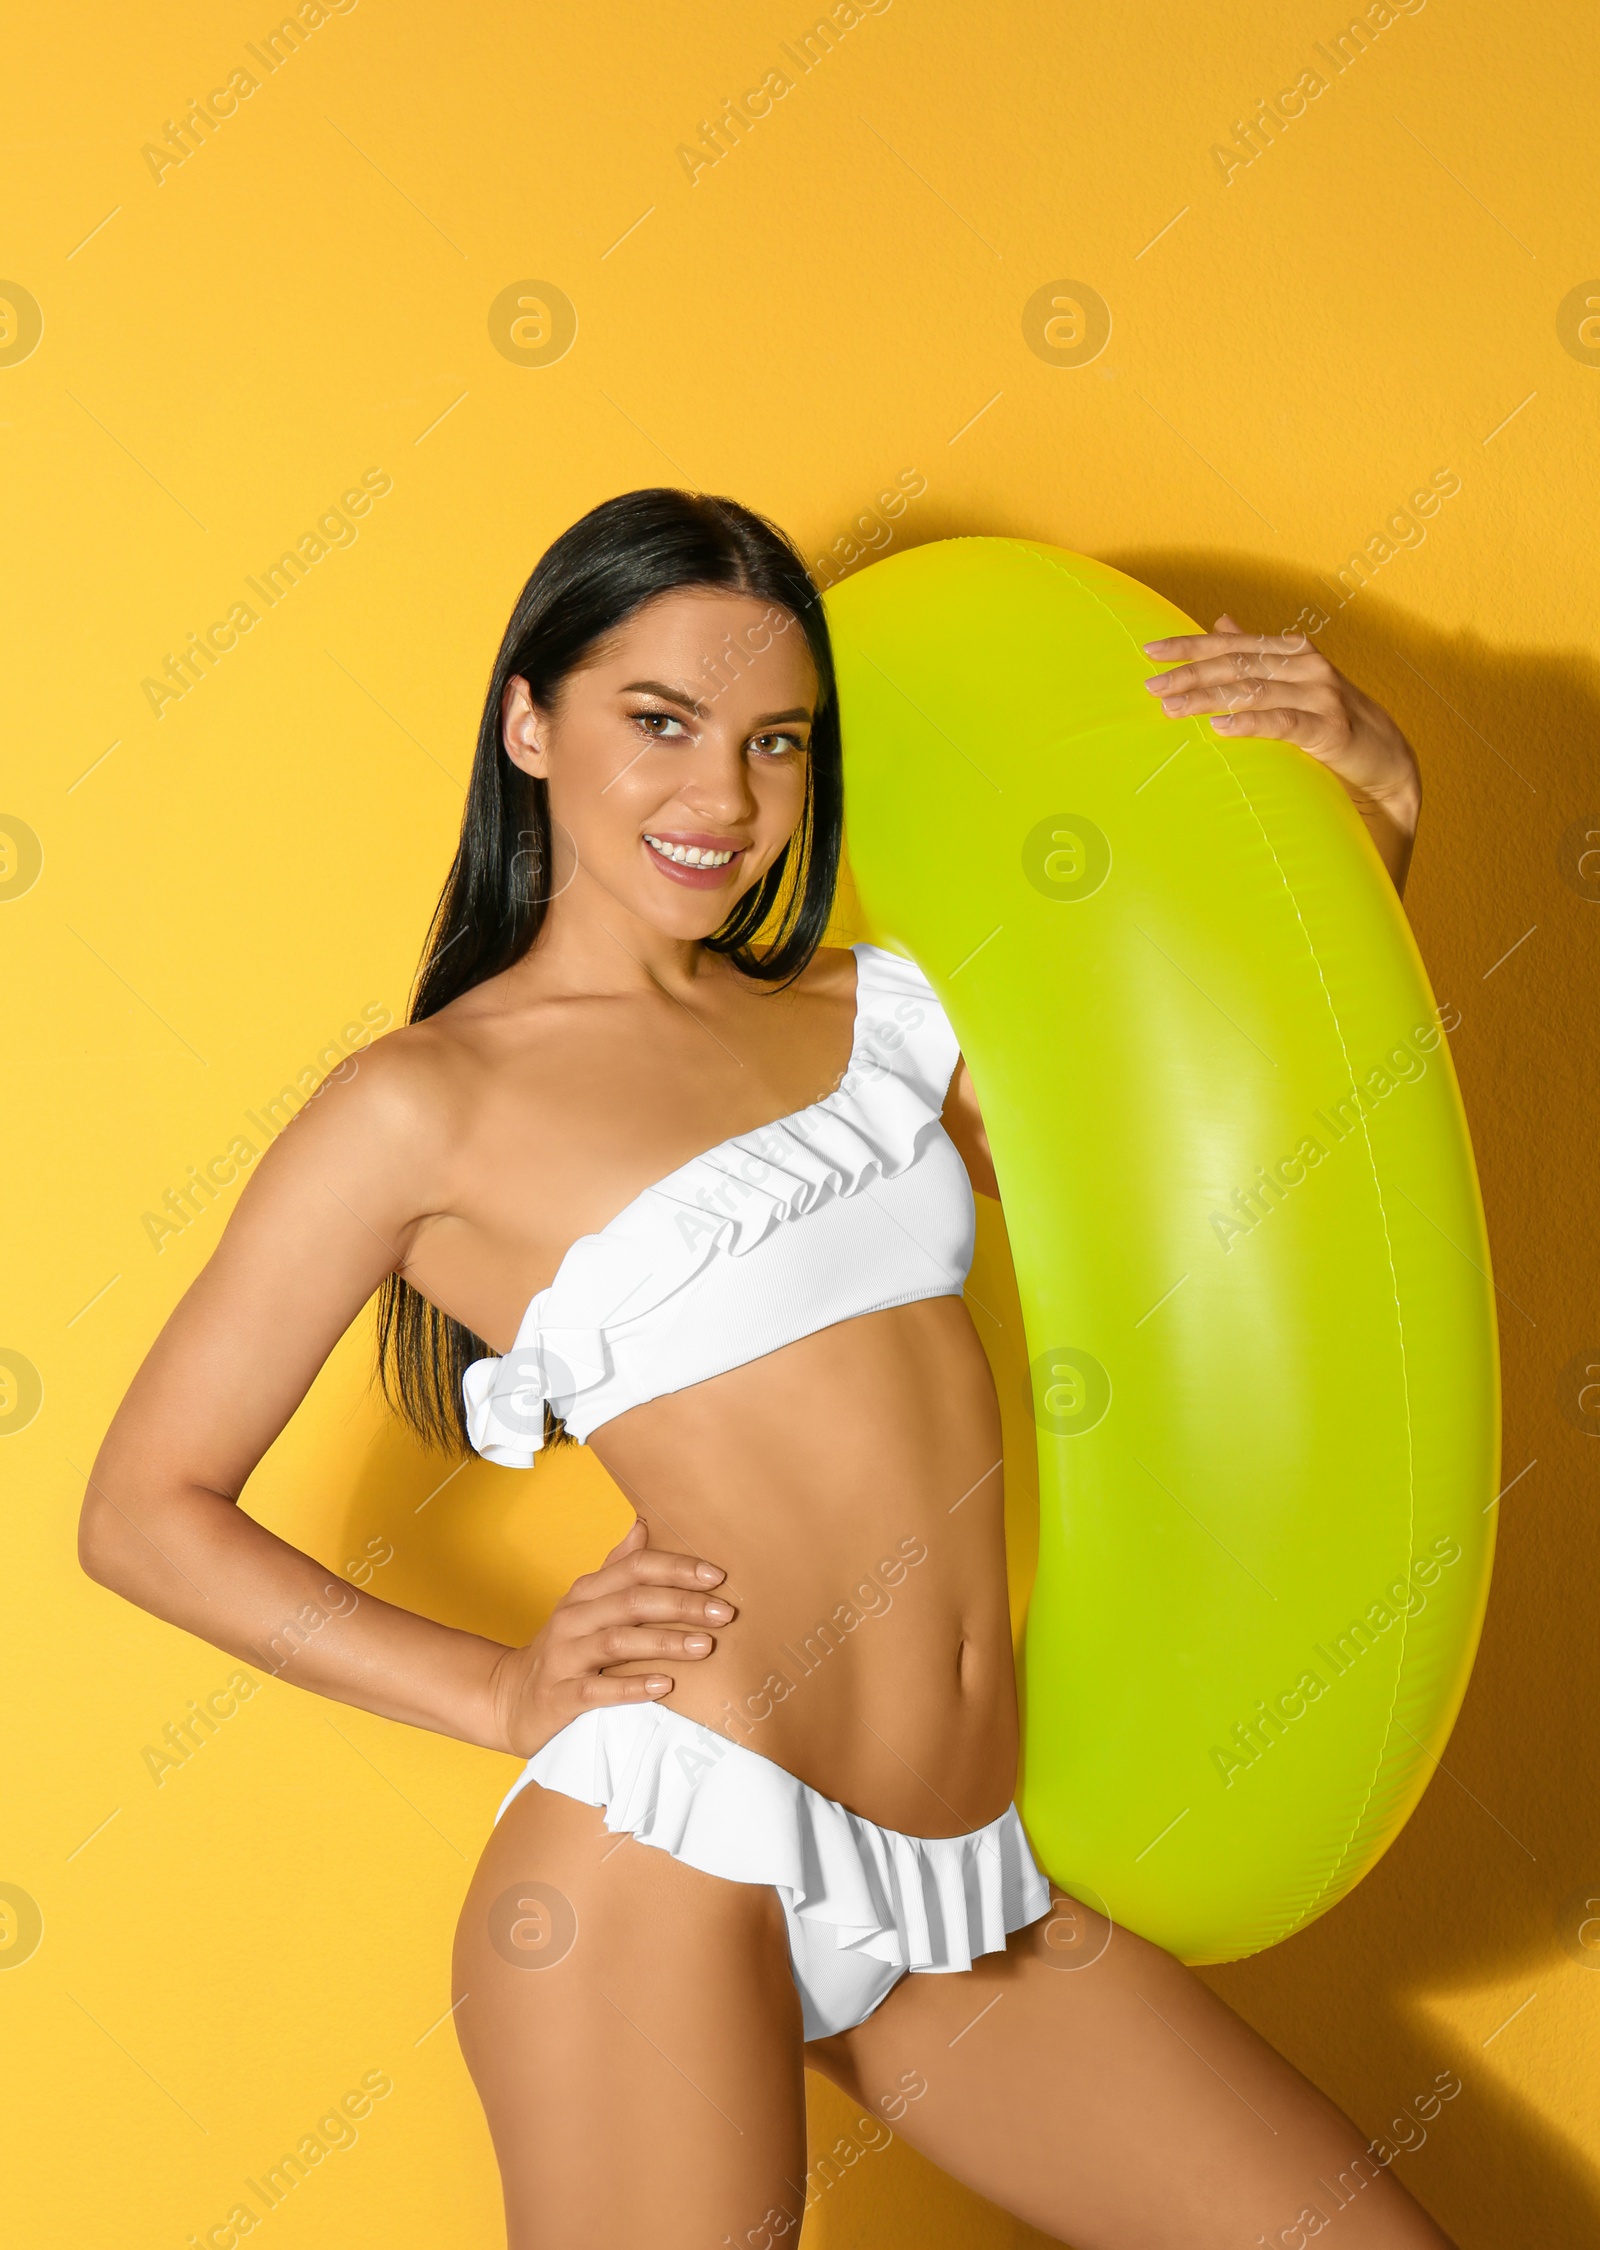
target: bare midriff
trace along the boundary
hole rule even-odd
[[[616,1673],[669,1671],[676,1684],[663,1703],[780,1765],[817,1790],[878,1824],[925,1838],[965,1833],[996,1818],[1011,1801],[1016,1777],[1017,1709],[1006,1578],[999,1410],[987,1361],[963,1302],[947,1295],[843,1321],[725,1374],[643,1404],[596,1430],[590,1447],[646,1522],[651,1544],[711,1559],[728,1573],[722,1592],[739,1610],[706,1659],[618,1665]]]

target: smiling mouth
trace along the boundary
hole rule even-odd
[[[645,842],[658,854],[681,866],[715,868],[727,865],[736,854],[736,848],[703,847],[684,844],[645,832]]]
[[[707,890],[725,888],[747,847],[720,843],[708,837],[693,841],[668,835],[645,832],[642,839],[657,871],[671,881],[682,886]]]

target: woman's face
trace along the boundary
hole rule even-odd
[[[638,610],[563,681],[551,707],[538,707],[521,677],[509,681],[503,704],[503,743],[515,764],[547,781],[555,847],[552,893],[595,884],[639,920],[675,939],[701,940],[722,925],[738,898],[760,881],[793,833],[803,812],[817,675],[804,633],[794,616],[758,597],[710,588],[661,594]]]

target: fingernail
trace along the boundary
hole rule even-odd
[[[687,1653],[699,1654],[709,1650],[712,1645],[710,1637],[702,1634],[692,1634],[687,1636],[684,1645]]]
[[[723,1570],[706,1562],[699,1562],[696,1567],[696,1575],[704,1583],[713,1584],[718,1582],[726,1576]]]
[[[1231,731],[1237,725],[1237,720],[1233,716],[1219,715],[1212,718],[1211,724],[1216,731]]]
[[[707,1618],[714,1622],[725,1622],[733,1615],[730,1605],[715,1600],[706,1602],[705,1609]]]
[[[1164,638],[1148,641],[1142,645],[1144,653],[1152,655],[1159,655],[1166,652],[1172,644],[1170,639]]]
[[[657,1695],[667,1692],[671,1686],[671,1680],[665,1677],[654,1676],[646,1679],[645,1684],[646,1694]]]

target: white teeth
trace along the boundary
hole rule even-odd
[[[676,844],[646,833],[646,840],[658,853],[682,865],[711,868],[725,866],[735,856],[732,850],[714,850]]]

